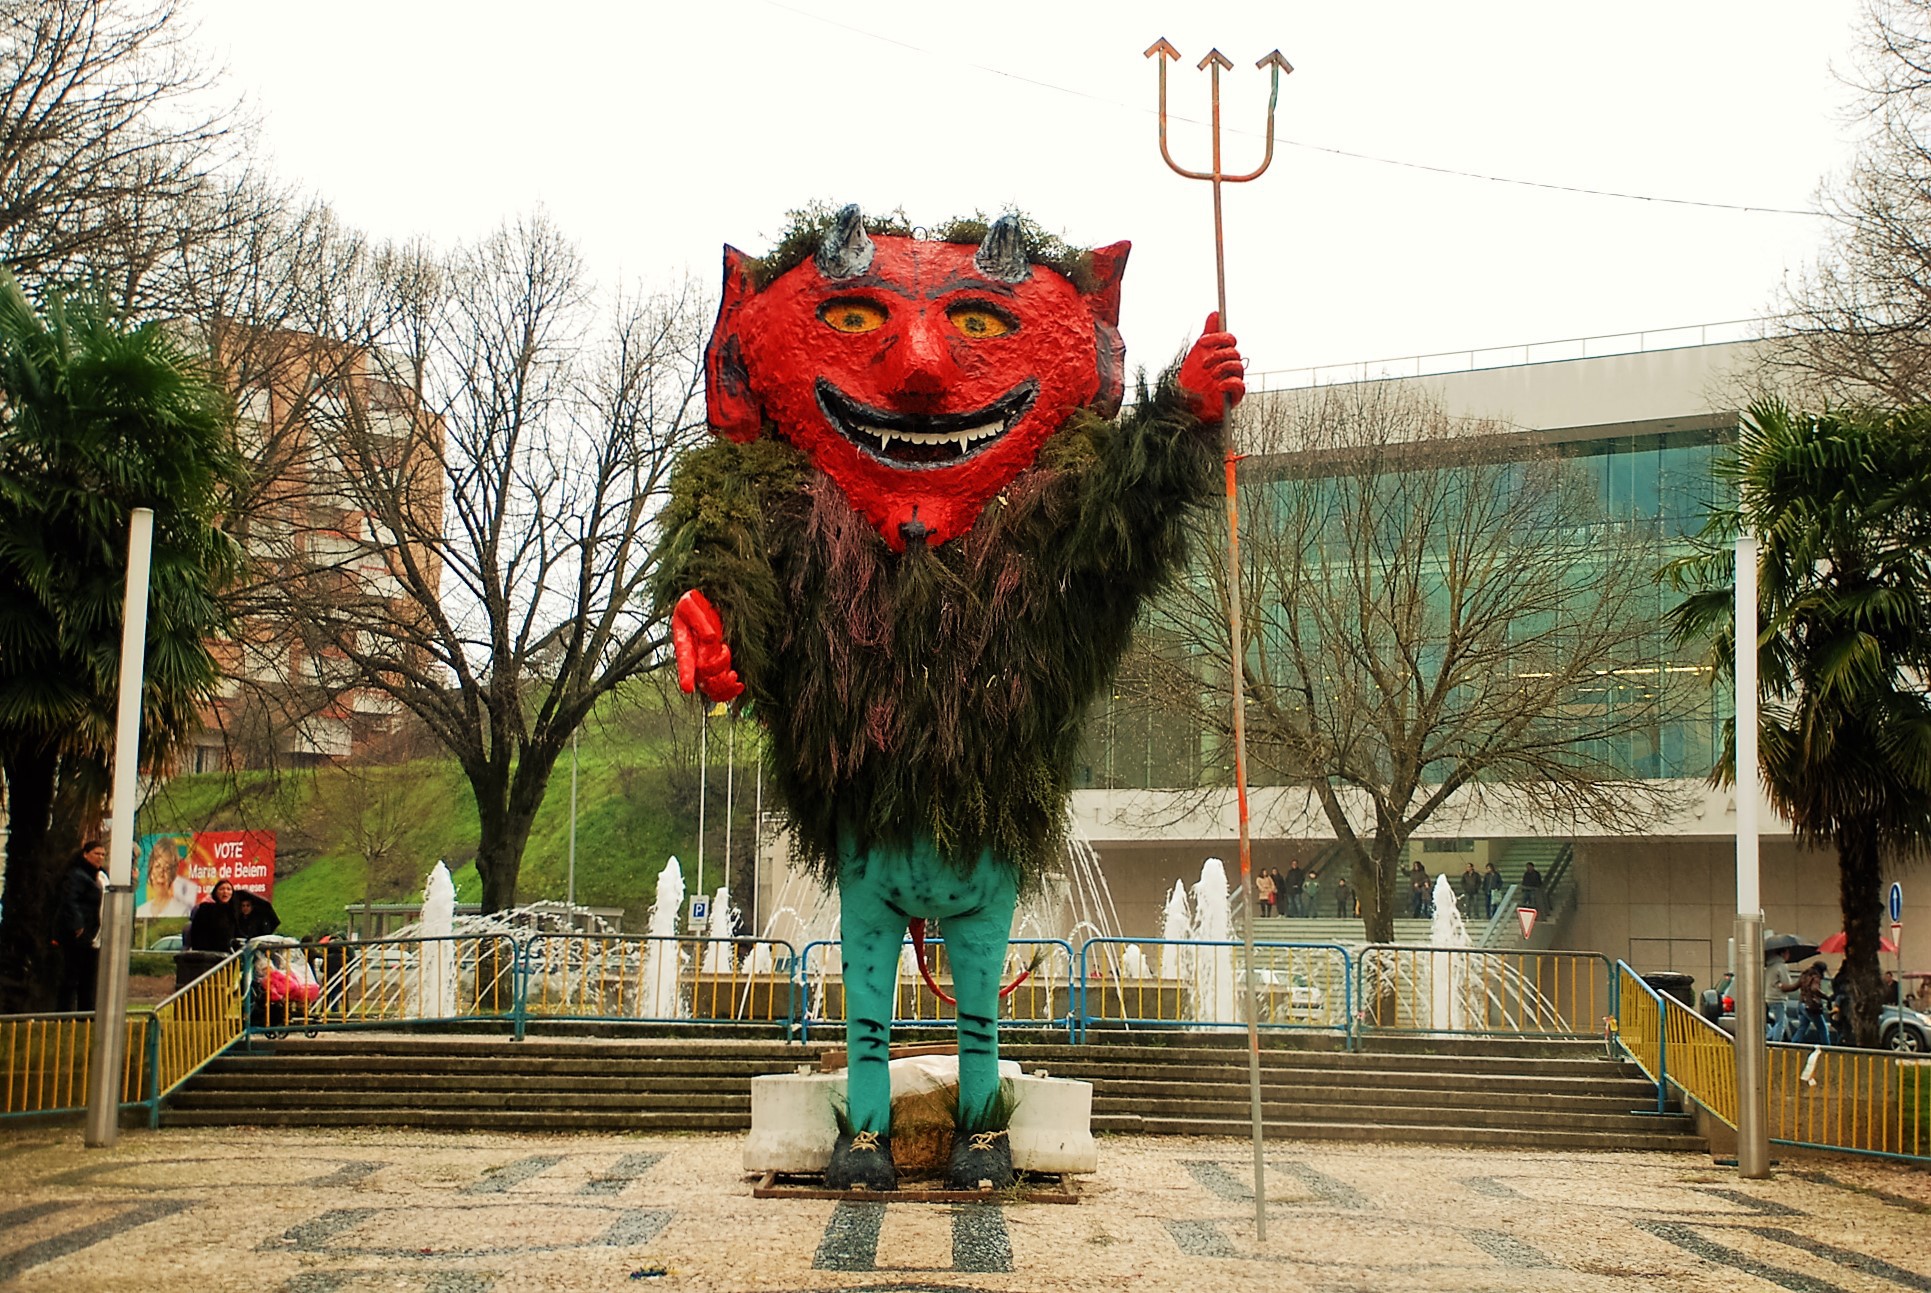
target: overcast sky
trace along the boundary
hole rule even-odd
[[[1824,221],[1761,208],[1811,209],[1820,180],[1847,162],[1853,131],[1841,82],[1859,6],[1846,0],[1624,0],[1620,3],[1207,3],[859,4],[821,0],[588,3],[581,0],[329,0],[328,5],[189,0],[203,43],[254,107],[275,165],[377,236],[470,237],[540,204],[581,244],[601,280],[657,282],[687,272],[712,285],[722,243],[763,251],[789,208],[814,198],[905,210],[917,224],[1016,205],[1078,244],[1132,241],[1123,317],[1130,361],[1160,365],[1196,331],[1214,296],[1209,186],[1171,175],[1156,150],[1154,65],[1141,52],[1163,35],[1185,56],[1169,74],[1172,113],[1204,121],[1208,78],[1193,65],[1214,45],[1237,64],[1223,82],[1228,168],[1259,160],[1267,78],[1253,62],[1277,46],[1297,69],[1282,82],[1275,164],[1260,181],[1227,189],[1230,315],[1253,367],[1263,370],[1738,319],[1765,312],[1782,280],[1820,245]],[[1440,173],[1419,166],[1741,208],[1630,200]],[[1206,129],[1176,120],[1172,143],[1180,164],[1206,167]]]

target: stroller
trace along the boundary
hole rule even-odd
[[[310,964],[305,950],[297,940],[276,936],[265,936],[251,941],[247,959],[251,1026],[272,1030],[286,1030],[307,1025],[311,1011],[321,999],[322,987]]]

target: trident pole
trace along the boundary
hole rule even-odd
[[[1245,765],[1244,644],[1237,480],[1238,454],[1233,432],[1231,397],[1223,396],[1222,430],[1225,477],[1230,682],[1238,827],[1238,855],[1243,901],[1243,942],[1253,1162],[1256,1240],[1266,1242],[1266,1221],[1258,1014],[1253,931],[1254,893],[1251,862],[1250,816]],[[1209,181],[1212,188],[1218,319],[1222,331],[1230,330],[1226,291],[1222,185],[1229,182],[1247,182],[1259,177],[1271,164],[1274,142],[1274,122],[1280,76],[1293,70],[1277,49],[1255,64],[1272,71],[1264,156],[1258,168],[1242,174],[1227,174],[1223,169],[1221,144],[1220,73],[1234,64],[1214,48],[1196,66],[1210,72],[1211,120],[1211,170],[1203,173],[1182,168],[1174,160],[1167,144],[1166,62],[1180,59],[1178,51],[1162,37],[1145,54],[1157,58],[1159,81],[1159,144],[1167,167],[1184,178]]]
[[[154,514],[150,508],[136,508],[131,512],[111,793],[111,824],[108,851],[108,872],[99,937],[98,989],[90,1045],[84,1143],[91,1148],[110,1148],[117,1142],[123,1077],[127,1053],[128,976],[133,904],[131,865],[133,847],[150,567]]]
[[[1769,1177],[1766,1074],[1767,1062],[1764,991],[1763,915],[1760,882],[1758,803],[1759,771],[1758,736],[1758,541],[1746,530],[1737,539],[1735,557],[1735,766],[1737,909],[1734,932],[1736,949],[1736,1045],[1738,1169],[1740,1178],[1761,1179]]]

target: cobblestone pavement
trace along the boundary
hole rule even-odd
[[[115,1150],[82,1151],[77,1128],[0,1133],[0,1288],[68,1293],[114,1290],[497,1293],[519,1290],[1094,1290],[1135,1289],[1486,1290],[1664,1290],[1931,1290],[1931,1173],[1875,1162],[1814,1158],[1783,1163],[1773,1181],[1744,1183],[1700,1157],[1276,1143],[1267,1152],[1268,1241],[1254,1242],[1249,1145],[1225,1140],[1102,1138],[1102,1171],[1082,1183],[1080,1204],[884,1205],[751,1197],[735,1136],[493,1136],[367,1131],[182,1130],[126,1133]]]

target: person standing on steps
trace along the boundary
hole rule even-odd
[[[1485,919],[1493,919],[1506,888],[1506,883],[1492,857],[1483,874],[1483,888],[1486,908]]]
[[[1483,890],[1483,880],[1481,875],[1475,868],[1471,859],[1467,864],[1459,880],[1461,906],[1465,919],[1472,921],[1480,917],[1481,897]]]
[[[87,839],[62,874],[57,897],[52,941],[60,953],[60,976],[56,1000],[57,1012],[92,1012],[95,1008],[102,897],[106,883],[106,848],[99,839]]]
[[[1285,915],[1292,917],[1301,917],[1306,914],[1303,903],[1306,873],[1299,858],[1295,857],[1291,861],[1285,879]]]
[[[1520,905],[1540,911],[1539,893],[1544,881],[1532,860],[1525,866],[1520,882]]]

